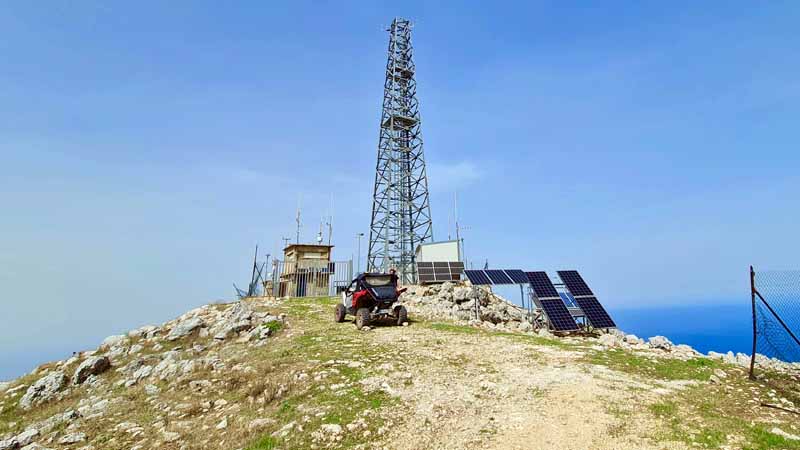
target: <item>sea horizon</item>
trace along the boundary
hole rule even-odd
[[[629,307],[617,308],[610,308],[610,312],[620,330],[644,339],[658,335],[665,336],[675,344],[685,344],[704,354],[713,351],[719,353],[730,352],[752,354],[752,325],[751,304],[746,301],[709,303],[690,305],[683,304],[675,305],[662,305],[634,308]]]

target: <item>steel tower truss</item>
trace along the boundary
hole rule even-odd
[[[419,102],[416,97],[415,67],[412,59],[411,22],[405,19],[395,18],[388,30],[390,35],[379,140],[367,266],[368,271],[385,272],[393,268],[397,271],[400,281],[405,284],[417,282],[415,259],[415,249],[418,244],[433,240],[428,187],[420,128]]]

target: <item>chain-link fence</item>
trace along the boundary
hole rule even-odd
[[[754,378],[754,364],[757,354],[790,362],[800,362],[800,271],[762,271],[756,272],[751,266],[751,293],[753,320],[753,350],[749,377]]]

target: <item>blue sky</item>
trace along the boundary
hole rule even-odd
[[[355,233],[368,231],[388,24],[395,15],[413,18],[418,83],[436,239],[448,238],[454,192],[458,191],[467,258],[479,264],[549,270],[578,268],[610,307],[745,301],[748,264],[772,268],[796,267],[800,155],[796,148],[800,113],[800,5],[794,2],[437,3],[394,3],[260,2],[87,2],[6,2],[0,9],[0,204],[0,298],[5,310],[0,321],[0,378],[17,375],[43,361],[97,345],[104,336],[173,317],[191,307],[232,295],[231,281],[246,284],[253,244],[275,253],[283,236],[292,236],[298,196],[303,195],[304,240],[311,240],[335,193],[334,242],[338,259],[355,254]]]

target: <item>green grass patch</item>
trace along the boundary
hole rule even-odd
[[[246,448],[249,450],[272,450],[278,447],[278,440],[269,435],[263,437]]]
[[[283,322],[281,322],[277,320],[272,320],[274,321],[264,323],[263,322],[262,327],[269,329],[272,334],[276,333],[282,329],[284,325]]]
[[[446,323],[436,322],[438,323],[430,323],[428,327],[435,330],[453,333],[472,334],[472,335],[483,334],[487,334],[486,331],[475,327],[469,326]]]
[[[649,408],[652,413],[658,417],[670,417],[674,416],[677,411],[677,405],[671,401],[662,402],[650,405]]]
[[[604,365],[615,370],[642,376],[664,380],[688,380],[707,381],[713,373],[713,370],[722,366],[721,362],[705,358],[695,358],[684,361],[679,359],[648,357],[642,356],[623,350],[606,350],[592,352],[587,355],[586,361],[597,365]]]
[[[734,444],[738,448],[753,450],[783,450],[800,449],[800,442],[787,440],[781,436],[771,433],[768,429],[779,424],[757,424],[758,418],[753,416],[752,411],[747,405],[748,392],[727,392],[720,388],[710,389],[708,385],[695,387],[679,393],[668,400],[650,405],[648,409],[662,424],[662,429],[656,437],[660,441],[676,441],[683,442],[692,447],[715,449]],[[735,442],[729,442],[728,436],[736,436]]]

